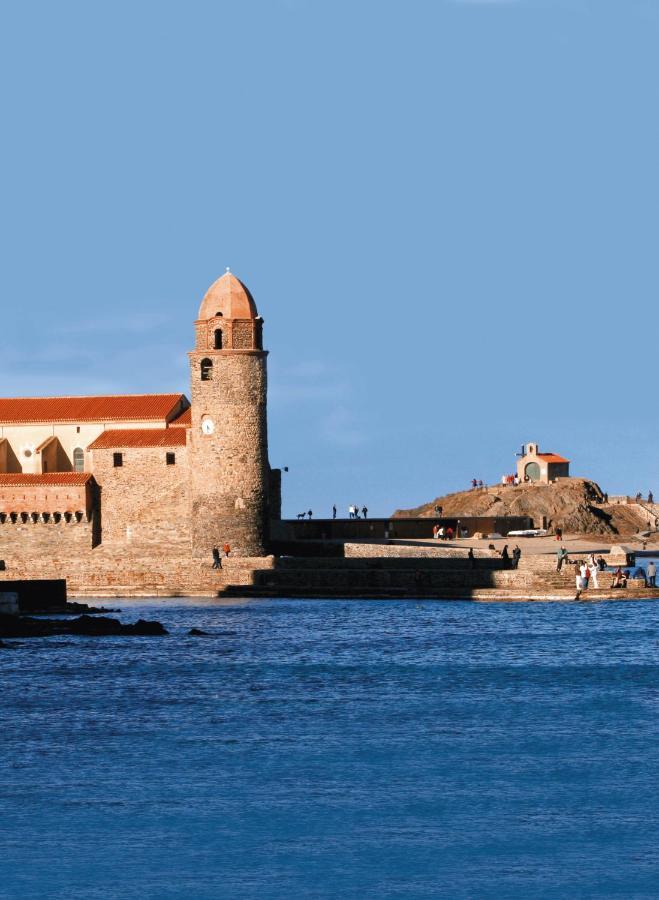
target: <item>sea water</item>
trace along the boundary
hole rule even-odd
[[[59,638],[27,640],[0,655],[0,898],[411,898],[658,897],[659,883],[659,604],[649,602],[488,604],[415,601],[260,601],[223,603],[169,600],[121,604],[121,619],[158,618],[171,631],[166,638]],[[193,626],[209,632],[207,637],[187,636]]]

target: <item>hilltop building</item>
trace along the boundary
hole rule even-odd
[[[259,557],[266,553],[270,517],[280,517],[279,472],[269,469],[266,406],[267,381],[262,319],[247,287],[228,271],[207,290],[194,325],[195,343],[190,355],[191,400],[181,393],[117,396],[0,399],[0,558],[24,554],[24,567],[30,572],[29,558],[34,557],[34,577],[39,577],[45,561],[53,556],[69,558],[99,548],[120,559],[125,548],[139,546],[144,560],[165,550],[173,557],[208,560],[211,549],[229,543],[236,556]],[[82,560],[93,571],[94,553]],[[75,540],[65,526],[79,525]]]
[[[559,478],[569,478],[569,460],[553,452],[540,453],[538,443],[529,443],[523,446],[522,455],[517,464],[517,474],[520,482],[529,481],[543,483],[549,483]]]

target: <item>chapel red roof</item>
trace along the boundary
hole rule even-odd
[[[164,428],[162,429],[110,429],[105,431],[90,444],[87,449],[96,450],[119,448],[148,448],[186,446],[187,431],[182,428]]]
[[[540,457],[548,463],[568,463],[569,460],[559,455],[552,453],[537,453],[538,457]]]
[[[5,486],[61,486],[84,485],[93,477],[91,473],[67,472],[41,473],[36,474],[20,473],[4,473],[0,474],[0,487]]]
[[[15,398],[0,398],[0,423],[85,422],[130,421],[144,421],[165,420],[174,415],[179,404],[188,402],[183,394],[142,394],[140,395],[123,395],[71,397]]]
[[[191,413],[192,413],[191,407],[188,407],[183,413],[173,420],[168,423],[168,427],[183,427],[187,428],[191,427],[192,421]]]

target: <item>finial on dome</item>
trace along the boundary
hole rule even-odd
[[[229,272],[231,271],[229,266],[228,265],[225,269],[226,274],[227,273],[231,273]]]

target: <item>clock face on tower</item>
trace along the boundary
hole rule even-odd
[[[207,416],[202,419],[201,426],[202,433],[205,435],[212,435],[215,429],[215,425],[213,419]]]

